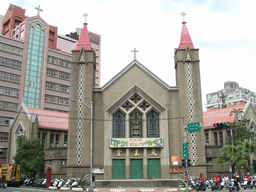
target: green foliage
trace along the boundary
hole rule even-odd
[[[224,145],[219,151],[219,155],[221,156],[217,158],[217,162],[220,164],[224,164],[226,166],[232,166],[232,170],[235,170],[235,166],[239,167],[243,166],[246,170],[249,170],[251,165],[250,162],[250,157],[251,155],[256,153],[256,142],[255,140],[250,142],[249,140],[245,139],[242,141],[238,141],[236,145]]]
[[[256,154],[256,141],[251,139],[254,134],[249,127],[250,121],[251,120],[239,118],[242,114],[244,112],[240,109],[236,110],[237,109],[233,109],[230,114],[231,115],[235,114],[235,121],[232,123],[228,122],[229,127],[226,127],[227,130],[231,132],[231,136],[227,138],[226,143],[219,151],[220,153],[218,159],[217,157],[217,161],[219,164],[223,164],[227,166],[232,166],[232,170],[235,170],[235,166],[239,167],[243,166],[246,170],[249,170],[251,165],[250,162],[250,158],[252,154]]]
[[[249,128],[250,120],[246,119],[242,119],[242,114],[245,113],[241,110],[243,109],[234,109],[230,112],[230,116],[234,115],[234,121],[233,123],[227,122],[228,126],[224,127],[228,131],[230,131],[231,135],[231,137],[228,137],[226,141],[226,144],[229,145],[236,145],[237,143],[237,142],[245,140],[245,139],[250,140],[250,139],[253,135],[253,133]]]
[[[23,173],[29,177],[35,177],[37,173],[38,173],[44,170],[44,156],[45,154],[40,142],[40,138],[34,138],[30,140],[26,139],[26,137],[22,136],[18,137],[16,141],[17,149],[18,149],[15,156],[13,158],[16,164],[20,164],[22,174]]]

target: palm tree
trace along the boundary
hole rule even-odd
[[[241,116],[244,112],[241,108],[237,109],[234,108],[230,113],[230,116],[234,114],[235,116],[235,121],[238,122],[239,120],[240,117],[241,119]]]

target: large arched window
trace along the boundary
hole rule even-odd
[[[138,112],[137,111],[133,112],[130,116],[130,138],[142,138],[143,134],[142,136],[142,115]]]
[[[150,138],[156,138],[160,137],[159,132],[159,116],[155,111],[151,111],[147,116],[147,137]]]
[[[118,112],[114,114],[113,119],[113,138],[125,138],[125,115],[119,111]]]

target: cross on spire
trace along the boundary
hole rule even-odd
[[[85,23],[87,23],[87,17],[89,16],[86,12],[83,16],[85,17]]]
[[[40,8],[40,5],[37,7],[34,8],[38,10],[38,14],[36,15],[40,15],[40,11],[44,11]]]
[[[185,14],[184,10],[181,14],[183,17],[183,22],[186,22],[185,19],[186,12]]]
[[[134,52],[134,60],[138,60],[136,58],[136,52],[140,52],[138,50],[137,51],[135,47],[134,50],[130,51],[133,52]]]

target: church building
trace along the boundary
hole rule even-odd
[[[199,50],[195,48],[190,37],[185,20],[182,24],[182,30],[179,48],[175,48],[175,61],[174,66],[176,73],[176,86],[168,85],[150,71],[134,57],[133,61],[102,87],[95,88],[94,76],[95,72],[95,52],[90,48],[87,25],[85,22],[76,50],[72,50],[71,67],[70,99],[68,136],[67,163],[67,177],[77,176],[90,172],[91,166],[99,179],[107,180],[116,179],[162,179],[177,178],[176,174],[169,173],[171,169],[180,166],[182,157],[182,143],[188,140],[189,156],[192,166],[188,169],[193,175],[201,172],[206,174],[205,159],[205,143],[203,130],[187,133],[186,127],[188,123],[203,122],[199,56]],[[172,157],[179,157],[178,165],[174,162]]]
[[[56,176],[61,172],[62,176],[67,178],[84,176],[93,172],[97,180],[107,181],[121,179],[129,180],[134,179],[146,180],[151,179],[182,179],[179,174],[186,172],[181,163],[184,156],[182,149],[183,143],[188,143],[187,147],[188,151],[187,155],[191,165],[188,169],[189,175],[207,174],[205,152],[205,136],[204,129],[188,132],[187,125],[198,122],[203,124],[203,116],[199,57],[199,49],[195,48],[190,37],[185,21],[183,21],[179,47],[174,49],[174,64],[176,79],[176,85],[170,86],[146,68],[147,63],[142,64],[135,58],[125,68],[101,87],[95,87],[96,53],[91,47],[88,32],[87,23],[84,24],[76,49],[72,51],[71,64],[68,126],[54,129],[54,124],[49,125],[48,129],[40,125],[40,121],[46,121],[47,115],[42,119],[39,114],[33,117],[33,122],[39,125],[28,126],[23,126],[20,133],[19,121],[24,121],[26,117],[20,118],[18,113],[11,127],[9,145],[10,149],[7,160],[12,161],[12,157],[15,153],[15,139],[19,133],[29,138],[45,134],[46,165],[54,164],[52,171]],[[62,147],[62,152],[57,155],[48,143],[56,143],[56,134],[60,135],[62,139],[57,142],[66,142],[66,144],[60,143],[57,147]],[[32,135],[28,129],[32,129],[36,127]],[[23,104],[21,112],[26,108]],[[33,123],[31,117],[29,123]],[[60,119],[55,123],[60,123]]]

